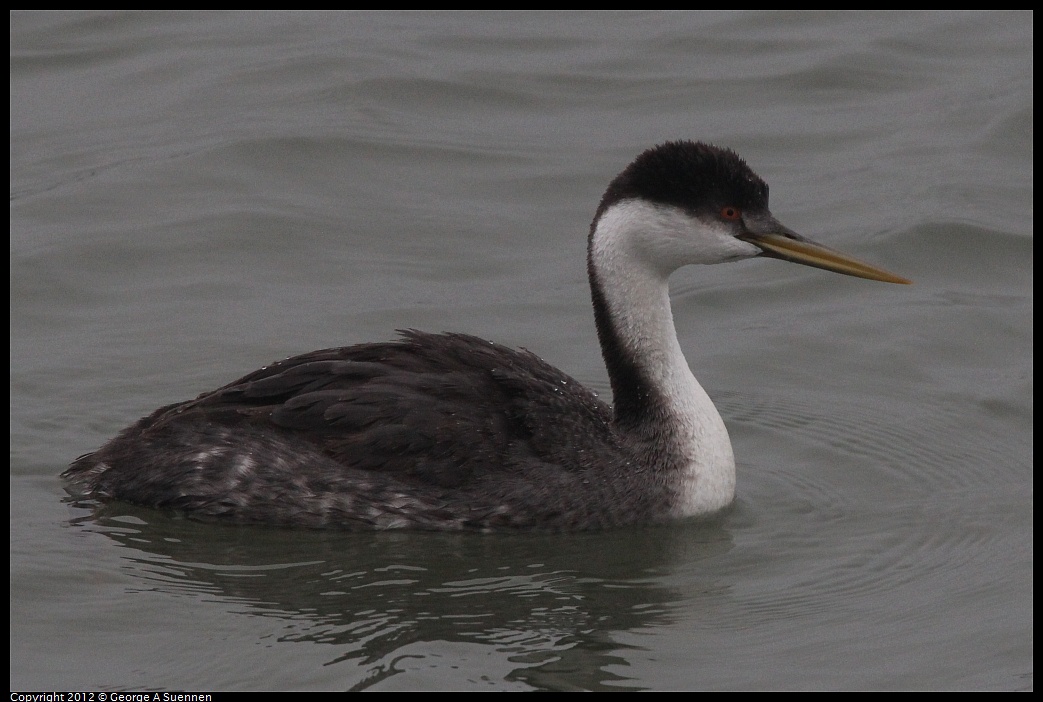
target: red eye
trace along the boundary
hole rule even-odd
[[[723,219],[730,220],[737,220],[741,218],[741,210],[735,207],[726,206],[721,209],[720,214]]]

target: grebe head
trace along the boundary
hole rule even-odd
[[[645,264],[663,277],[684,265],[721,263],[759,256],[770,257],[872,280],[905,284],[910,281],[811,241],[780,223],[768,208],[769,187],[734,151],[702,143],[680,141],[663,143],[642,153],[610,183],[598,208],[592,228],[592,247],[596,233],[609,239],[626,238],[612,245],[634,263]]]

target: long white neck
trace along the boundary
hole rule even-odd
[[[692,219],[675,210],[630,200],[611,205],[596,221],[589,243],[588,258],[598,331],[613,388],[617,423],[643,446],[653,469],[668,472],[663,478],[676,484],[678,499],[674,510],[679,517],[716,511],[732,501],[735,483],[735,464],[730,440],[721,416],[689,368],[677,338],[669,297],[668,277],[671,272],[685,263],[699,263],[698,254],[691,251]]]

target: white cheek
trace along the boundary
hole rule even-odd
[[[683,219],[665,217],[657,223],[662,226],[647,229],[636,241],[639,251],[636,255],[646,259],[665,275],[683,266],[738,261],[756,256],[762,251],[753,245],[735,238],[729,227],[703,223],[684,217]]]
[[[730,227],[718,222],[704,222],[674,208],[630,200],[618,203],[604,213],[598,225],[599,235],[594,246],[612,250],[611,256],[623,256],[637,266],[642,262],[664,277],[683,265],[708,264],[740,260],[758,255],[761,250],[751,244],[736,239]]]
[[[732,262],[747,259],[757,256],[762,252],[761,249],[754,245],[729,235],[727,240],[722,248],[722,252],[724,256],[720,262]]]

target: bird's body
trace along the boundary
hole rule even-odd
[[[682,265],[723,262],[765,255],[879,280],[908,281],[813,244],[780,225],[767,209],[767,186],[731,151],[693,142],[671,142],[646,151],[611,183],[596,213],[588,239],[588,269],[598,333],[613,390],[614,408],[539,357],[465,335],[406,332],[401,340],[317,351],[275,363],[194,400],[164,407],[128,428],[96,452],[80,457],[63,475],[85,495],[183,511],[197,517],[304,527],[463,529],[588,529],[714,513],[731,503],[734,494],[735,464],[726,428],[712,402],[689,370],[675,333],[666,281]]]

